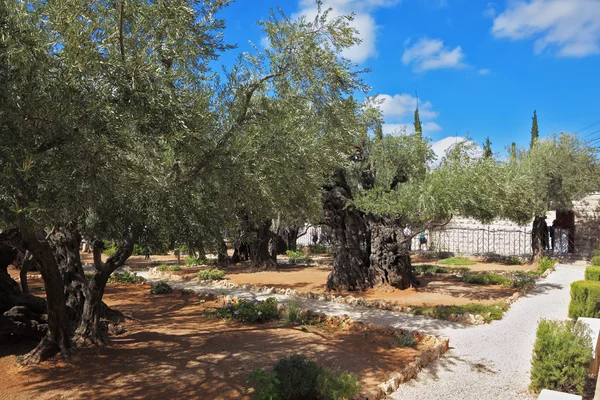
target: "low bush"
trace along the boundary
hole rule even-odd
[[[108,283],[114,283],[126,285],[133,284],[142,284],[146,282],[145,278],[137,275],[136,273],[125,272],[123,273],[114,273],[108,278]]]
[[[414,337],[410,334],[404,334],[400,335],[394,335],[394,340],[393,345],[397,347],[411,347],[415,344],[415,340]]]
[[[600,250],[594,250],[592,255],[595,256],[600,256]]]
[[[547,257],[543,257],[538,260],[538,271],[543,274],[545,272],[549,269],[554,267],[554,266],[558,261],[559,260],[553,258]]]
[[[203,257],[196,258],[188,255],[186,259],[185,263],[187,266],[198,265],[205,265],[206,263],[206,259]]]
[[[581,317],[600,318],[600,281],[583,280],[585,281],[576,281],[571,284],[571,300],[569,306],[569,318],[575,319]]]
[[[311,257],[302,253],[297,251],[287,250],[286,253],[288,255],[290,264],[291,263],[296,263],[298,262],[309,263],[313,261]]]
[[[450,258],[449,258],[438,261],[439,264],[452,265],[473,265],[477,263],[473,261],[462,257],[452,257]]]
[[[308,246],[308,249],[311,254],[322,254],[327,253],[327,248],[324,246],[320,244],[312,244]]]
[[[156,268],[160,271],[180,271],[181,269],[181,267],[177,265],[170,266],[168,265],[160,265]]]
[[[585,280],[596,281],[600,281],[600,266],[587,266],[585,272]]]
[[[320,399],[327,400],[352,398],[357,395],[360,389],[357,376],[338,369],[328,370],[302,355],[295,354],[288,357],[282,358],[275,366],[272,372],[268,373],[261,369],[256,369],[248,376],[246,390],[254,388],[251,398],[257,400],[290,399],[298,400],[305,399]]]
[[[109,257],[113,256],[116,253],[117,249],[115,246],[110,246],[112,247],[105,248],[103,251],[103,253]]]
[[[303,323],[303,319],[301,315],[301,310],[299,310],[298,306],[296,301],[292,299],[288,302],[286,311],[284,315],[284,319],[287,324],[292,324]]]
[[[504,261],[504,264],[509,265],[521,265],[522,263],[521,259],[517,257],[512,256],[508,256]]]
[[[588,329],[584,324],[571,321],[557,321],[541,320],[538,326],[534,347],[532,361],[530,389],[537,392],[543,389],[547,389],[578,394],[582,394],[587,374],[587,367],[592,357],[592,342]]]
[[[591,260],[591,265],[594,266],[600,266],[600,255],[595,255]]]
[[[199,271],[198,275],[198,279],[201,280],[221,280],[224,278],[225,272],[219,269],[205,269],[207,270],[203,270]]]
[[[489,305],[485,305],[474,303],[469,303],[461,306],[443,306],[421,307],[413,307],[411,312],[415,315],[422,315],[437,319],[448,320],[451,314],[456,314],[454,315],[469,314],[480,315],[487,324],[493,320],[500,320],[509,307],[506,303],[500,303]]]
[[[260,323],[270,321],[279,318],[278,303],[276,299],[271,297],[263,301],[259,301],[255,299],[241,299],[233,302],[227,303],[225,307],[218,308],[216,311],[216,315],[227,320],[233,320],[241,322]]]
[[[501,275],[490,273],[481,273],[479,274],[466,274],[462,277],[463,282],[471,284],[488,285],[510,285],[513,283],[509,279]]]
[[[424,265],[417,265],[413,266],[413,268],[414,272],[418,274],[421,273],[447,273],[448,269],[447,268],[433,265],[426,264]]]
[[[168,294],[173,293],[173,289],[170,285],[165,282],[158,282],[154,284],[152,284],[150,292],[152,294]]]

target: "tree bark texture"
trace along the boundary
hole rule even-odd
[[[544,217],[536,216],[533,221],[531,238],[532,242],[532,259],[536,260],[544,256],[544,234],[547,238],[548,234],[548,230],[546,222]]]
[[[335,172],[333,185],[325,188],[324,199],[324,216],[326,224],[331,227],[333,239],[334,259],[333,270],[328,277],[327,284],[327,290],[365,290],[373,285],[369,276],[370,240],[370,233],[363,213],[351,205],[347,206],[347,202],[352,199],[351,190],[346,180],[345,172],[340,169]]]

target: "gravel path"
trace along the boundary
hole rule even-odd
[[[534,290],[513,304],[502,320],[485,325],[474,326],[364,307],[359,307],[315,300],[298,299],[299,306],[330,315],[349,315],[352,319],[442,336],[449,337],[451,349],[446,355],[423,370],[416,379],[402,385],[391,395],[391,399],[417,399],[421,400],[436,399],[531,399],[527,392],[531,357],[538,322],[541,318],[554,319],[566,319],[570,297],[570,283],[583,278],[585,263],[579,262],[567,265],[560,264],[552,274],[538,282]],[[223,289],[186,282],[171,281],[171,285],[177,288],[243,297],[256,297],[260,299],[274,297],[285,303],[291,299],[287,296],[274,294],[256,293],[239,289]],[[149,276],[147,272],[141,272],[150,282],[160,280]]]

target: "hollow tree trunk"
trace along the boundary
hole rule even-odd
[[[25,249],[29,250],[37,261],[40,272],[44,281],[46,294],[48,317],[48,329],[46,334],[35,349],[21,358],[21,362],[25,364],[34,364],[45,360],[60,352],[64,359],[68,359],[72,346],[69,333],[69,327],[67,315],[66,297],[62,279],[53,251],[43,231],[31,232],[24,224],[20,227]]]
[[[544,217],[536,216],[533,221],[531,238],[532,242],[532,259],[536,260],[544,256],[543,241],[544,229],[548,230],[547,229],[547,225]]]
[[[370,228],[371,236],[370,279],[374,286],[389,285],[402,289],[406,289],[410,287],[418,284],[412,271],[411,263],[408,246],[409,243],[401,232],[403,224],[381,217],[369,216],[368,220]]]
[[[266,268],[277,268],[276,256],[274,260],[269,251],[269,245],[272,235],[270,230],[271,222],[270,220],[254,227],[251,240],[248,242],[250,259],[252,263],[255,267]]]
[[[327,284],[327,290],[364,290],[372,286],[369,270],[370,244],[370,233],[364,217],[364,214],[351,205],[347,207],[347,202],[352,199],[351,191],[346,179],[344,171],[340,169],[336,171],[333,186],[327,187],[324,196],[324,215],[326,224],[331,227],[333,239],[334,259],[333,270],[328,277]]]

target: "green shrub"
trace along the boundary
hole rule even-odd
[[[452,257],[450,258],[449,258],[438,261],[439,264],[452,265],[473,265],[477,263],[473,261],[462,257]]]
[[[298,308],[297,302],[293,299],[288,302],[286,311],[284,317],[285,322],[288,324],[292,324],[301,323],[300,311]]]
[[[146,282],[146,279],[142,277],[137,275],[136,273],[125,272],[123,273],[113,273],[109,278],[107,282],[110,283],[114,283],[126,285],[133,284],[142,284]]]
[[[571,283],[571,300],[569,306],[569,317],[575,319],[581,317],[600,318],[600,282],[596,281],[584,280]]]
[[[201,280],[221,280],[224,278],[225,272],[219,269],[214,269],[210,268],[212,269],[203,270],[199,271],[198,275],[198,279]]]
[[[288,399],[293,400],[313,399],[334,400],[352,398],[357,395],[360,389],[357,376],[338,369],[328,370],[302,355],[295,354],[288,357],[282,358],[275,366],[272,372],[268,374],[263,369],[256,369],[248,376],[246,391],[251,387],[255,389],[251,398],[258,400]]]
[[[324,246],[320,244],[313,244],[308,246],[308,249],[311,254],[322,254],[327,252],[327,248]]]
[[[522,263],[520,258],[512,256],[508,256],[504,261],[504,264],[509,265],[521,265]]]
[[[227,320],[235,320],[241,322],[259,323],[273,320],[279,318],[279,312],[277,307],[278,303],[276,299],[271,297],[263,301],[259,301],[255,299],[241,299],[233,302],[227,303],[225,307],[218,308],[216,311],[216,315]]]
[[[156,268],[160,271],[180,271],[181,269],[181,267],[177,265],[170,266],[168,265],[160,265]]]
[[[596,256],[592,257],[591,262],[592,266],[600,266],[600,255],[594,255]]]
[[[421,273],[447,273],[448,269],[447,268],[433,265],[414,265],[413,268],[414,272],[418,274]]]
[[[596,281],[600,281],[600,266],[587,266],[585,272],[585,280]]]
[[[152,294],[169,294],[173,292],[173,288],[168,284],[165,282],[158,282],[154,284],[153,283],[150,292]]]
[[[412,313],[415,315],[422,315],[437,319],[448,320],[451,314],[459,315],[464,314],[481,315],[487,324],[493,320],[500,320],[508,309],[509,305],[505,303],[500,303],[489,305],[485,305],[474,303],[469,303],[461,306],[443,306],[421,307],[412,307]]]
[[[554,266],[558,261],[559,260],[548,257],[543,257],[538,260],[538,271],[540,271],[540,273],[543,273]]]
[[[411,347],[415,344],[415,340],[413,336],[410,334],[403,334],[401,335],[394,335],[394,343],[393,341],[394,346],[399,347]]]
[[[115,246],[110,246],[112,247],[105,248],[103,251],[103,253],[109,257],[113,256],[116,253],[117,249]]]
[[[592,358],[592,342],[588,328],[584,324],[571,321],[557,321],[541,320],[538,326],[533,353],[530,388],[538,393],[541,389],[547,389],[578,394],[582,394],[587,374],[587,367]]]
[[[593,256],[600,256],[600,250],[594,250],[593,252]]]
[[[286,253],[288,255],[290,264],[291,263],[296,263],[298,262],[309,263],[313,261],[311,257],[302,253],[297,251],[287,250]]]
[[[471,284],[490,285],[506,285],[511,284],[511,281],[505,277],[497,274],[487,273],[483,273],[479,274],[466,274],[462,277],[463,282]]]
[[[185,263],[187,266],[196,265],[205,265],[206,263],[206,258],[202,257],[200,257],[196,258],[188,255],[186,259]]]

